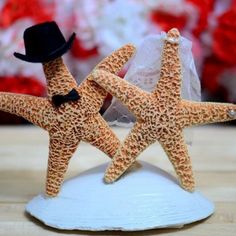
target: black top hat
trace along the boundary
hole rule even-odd
[[[55,22],[47,22],[38,24],[28,28],[24,31],[24,40],[26,56],[22,54],[14,52],[14,56],[22,60],[30,62],[41,63],[47,62],[63,55],[70,48],[75,37],[75,32],[71,35],[68,41],[66,41],[60,30],[58,26]]]

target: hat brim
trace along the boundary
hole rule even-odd
[[[19,53],[15,52],[14,55],[15,57],[24,61],[35,63],[43,63],[48,62],[57,58],[61,56],[67,52],[71,47],[76,35],[74,32],[70,37],[68,41],[63,45],[59,48],[51,53],[47,55],[45,55],[41,57],[32,57]]]

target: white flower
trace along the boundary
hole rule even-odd
[[[109,4],[109,0],[84,0],[78,1],[76,0],[72,0],[73,2],[69,4],[73,6],[70,12],[71,16],[77,36],[85,49],[91,49],[97,46],[97,43],[95,39],[96,27],[98,21],[100,21],[100,16],[99,18],[100,13],[106,4]],[[57,17],[61,18],[62,13]],[[61,2],[67,1],[69,0],[64,0]]]
[[[30,63],[18,59],[13,56],[13,52],[19,52],[23,54],[25,53],[23,39],[23,33],[25,29],[34,24],[31,20],[27,19],[18,21],[6,29],[1,29],[0,32],[0,76],[13,75],[17,75],[32,76],[42,81],[44,81],[42,66],[40,64]]]
[[[5,4],[6,0],[1,0],[0,3],[0,12]]]
[[[143,38],[145,36],[151,32],[151,26],[148,19],[147,13],[147,9],[144,4],[139,3],[135,1],[129,0],[125,1],[121,0],[118,0],[109,2],[101,9],[100,16],[98,16],[97,20],[92,24],[94,28],[96,41],[99,46],[99,50],[102,55],[105,55],[127,43],[132,43],[138,45]]]

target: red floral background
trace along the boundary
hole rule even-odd
[[[25,28],[40,22],[55,20],[59,25],[66,38],[73,32],[77,32],[77,37],[70,52],[65,55],[66,62],[79,84],[99,60],[120,46],[128,42],[138,45],[146,35],[168,30],[173,27],[177,27],[182,35],[193,41],[193,52],[202,87],[203,100],[210,100],[226,102],[236,102],[236,0],[169,0],[163,1],[141,0],[103,0],[99,1],[93,0],[30,0],[1,0],[0,6],[0,91],[14,92],[42,96],[46,95],[45,81],[41,65],[20,61],[13,57],[13,51],[24,53],[24,45],[22,37]],[[13,123],[17,121],[10,116],[0,119],[0,123]]]

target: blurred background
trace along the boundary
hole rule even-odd
[[[23,33],[26,28],[40,22],[56,20],[66,39],[70,36],[72,32],[76,32],[77,37],[70,52],[64,56],[66,63],[78,82],[81,82],[100,60],[122,45],[130,42],[138,45],[146,35],[159,33],[168,30],[173,27],[177,27],[182,35],[193,41],[193,54],[202,86],[202,99],[210,101],[231,102],[236,102],[236,0],[117,0],[4,0],[0,0],[0,91],[4,91],[42,96],[46,95],[45,80],[41,64],[28,63],[17,59],[13,56],[14,51],[24,53]],[[0,124],[13,124],[26,123],[23,119],[1,112],[0,117]],[[119,75],[124,76],[125,70]],[[111,99],[109,95],[107,102]]]

